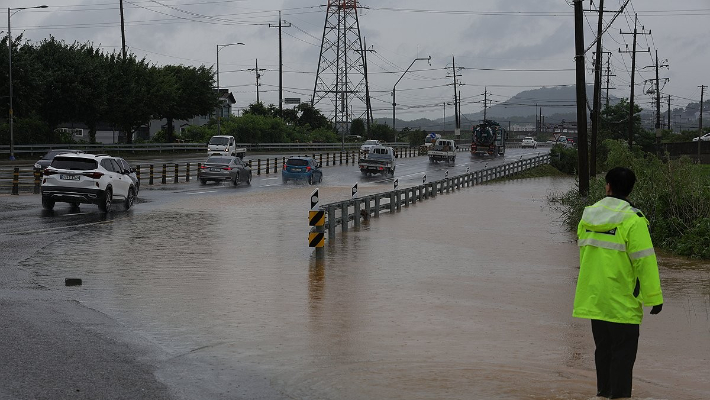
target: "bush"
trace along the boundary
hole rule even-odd
[[[578,163],[578,154],[576,148],[569,148],[561,144],[555,144],[550,151],[551,165],[560,171],[572,175],[576,174]]]
[[[624,142],[606,140],[604,144],[608,157],[603,169],[608,170],[616,166],[631,168],[637,176],[637,182],[629,198],[632,204],[643,212],[650,222],[651,236],[655,246],[665,249],[675,254],[689,257],[710,259],[710,190],[710,176],[706,166],[695,164],[688,158],[669,161],[665,163],[652,154],[638,151],[632,153]],[[585,207],[594,203],[604,197],[605,174],[600,174],[590,180],[590,188],[588,197],[581,197],[577,189],[550,198],[551,202],[559,205],[565,222],[570,230],[575,231]]]

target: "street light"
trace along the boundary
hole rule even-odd
[[[219,78],[219,52],[222,48],[234,45],[245,45],[241,41],[236,43],[222,44],[216,44],[217,52],[217,62],[216,66],[217,80],[217,91],[219,102],[219,112],[217,116],[217,123],[218,129],[217,134],[219,135],[221,132],[220,120],[223,112],[223,107],[221,101],[220,89]]]
[[[9,63],[9,118],[10,140],[10,160],[15,160],[14,153],[14,143],[13,114],[13,92],[12,69],[12,42],[10,17],[19,11],[27,9],[48,8],[47,4],[38,6],[30,7],[8,8],[8,41]]]
[[[392,127],[395,132],[395,142],[396,140],[396,136],[395,115],[396,99],[395,94],[395,90],[396,86],[413,65],[416,61],[420,61],[421,60],[430,62],[431,58],[431,56],[427,57],[429,58],[416,58],[405,71],[393,87],[392,94],[393,99],[392,103],[393,109],[393,123]]]

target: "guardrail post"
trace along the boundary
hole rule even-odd
[[[13,171],[12,190],[11,194],[14,195],[19,195],[19,167],[14,167]]]
[[[346,200],[345,202],[341,202],[341,224],[342,232],[346,232],[348,231],[349,219],[349,204]]]
[[[343,153],[341,150],[340,155],[340,165],[342,165],[343,161]]]
[[[375,208],[374,215],[377,219],[378,218],[380,213],[381,207],[381,195],[379,194],[375,194]]]
[[[321,152],[319,155],[319,163],[322,167],[323,164],[322,162],[323,160],[323,155]]]
[[[332,159],[332,165],[335,166],[336,164],[336,154],[334,151]]]
[[[190,182],[190,162],[186,163],[186,182]]]
[[[174,183],[179,183],[179,165],[176,163],[175,162],[174,169]]]
[[[393,191],[389,193],[389,209],[390,213],[394,213],[395,209],[395,198],[394,191]]]
[[[167,180],[167,164],[164,163],[162,166],[162,173],[161,182],[162,184],[166,184]]]
[[[153,185],[154,183],[154,166],[155,165],[151,164],[149,166],[149,185]]]
[[[37,168],[36,167],[33,171],[34,177],[34,186],[33,193],[35,194],[39,194],[40,192],[41,172],[41,170]]]
[[[355,200],[354,198],[354,215],[353,213],[354,227],[357,229],[361,228],[360,227],[360,199],[356,198]]]
[[[328,204],[327,208],[328,228],[328,235],[331,240],[335,238],[335,229],[337,224],[336,217],[335,209],[335,205],[331,204]]]
[[[139,164],[135,167],[136,171],[136,176],[139,182],[141,181],[141,165]]]
[[[372,214],[371,209],[371,196],[367,196],[366,198],[365,196],[365,211],[367,215],[366,219],[368,221]]]
[[[261,159],[257,159],[257,175],[260,175],[261,173]]]
[[[274,158],[273,169],[273,173],[276,173],[277,171],[278,158],[276,157]]]
[[[345,154],[346,165],[349,165],[349,161],[350,153],[349,151],[346,151]]]
[[[324,165],[329,166],[330,163],[329,162],[330,153],[326,153],[326,164]]]

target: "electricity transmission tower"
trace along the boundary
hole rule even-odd
[[[329,0],[324,27],[318,68],[311,103],[314,107],[322,101],[327,103],[322,106],[324,115],[329,117],[343,137],[349,132],[350,122],[356,118],[362,118],[367,120],[369,126],[371,116],[366,64],[366,52],[361,37],[357,12],[358,8],[358,0]]]

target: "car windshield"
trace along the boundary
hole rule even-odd
[[[98,164],[96,160],[92,159],[81,158],[73,157],[63,157],[59,156],[55,157],[51,164],[52,168],[71,170],[92,170],[96,169]]]
[[[309,164],[308,160],[304,159],[289,159],[286,164],[290,166],[306,166]]]
[[[534,139],[531,137],[526,137],[522,140],[526,140],[531,141]]]
[[[231,158],[229,157],[211,157],[207,159],[206,163],[219,164],[229,164],[231,160]]]
[[[212,137],[209,142],[209,145],[228,145],[229,143],[229,138],[225,137]]]
[[[376,140],[368,140],[363,144],[368,145],[377,145],[378,143],[378,141]]]

